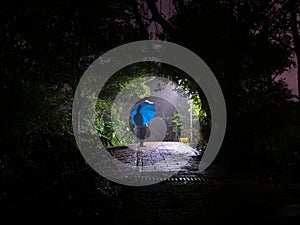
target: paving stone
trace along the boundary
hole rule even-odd
[[[115,150],[111,147],[110,152],[115,158],[124,163],[132,165],[136,165],[137,159],[140,166],[155,166],[155,171],[187,171],[197,171],[199,161],[192,158],[200,154],[194,149],[183,143],[177,142],[145,142],[146,147],[139,148],[136,144],[130,145],[125,149],[119,149]],[[147,167],[144,171],[151,172]],[[158,164],[162,162],[164,164]]]

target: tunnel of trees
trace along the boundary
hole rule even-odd
[[[115,73],[106,83],[100,93],[98,102],[96,108],[97,117],[96,122],[101,139],[105,146],[114,146],[134,143],[134,139],[130,133],[134,127],[129,119],[131,111],[125,110],[133,107],[139,102],[146,98],[156,104],[157,112],[155,117],[162,118],[167,127],[167,132],[164,141],[179,141],[181,134],[190,139],[190,127],[182,126],[182,119],[189,124],[191,119],[193,120],[192,124],[195,124],[192,132],[195,142],[193,146],[195,148],[204,150],[209,137],[210,127],[210,113],[206,98],[201,89],[195,83],[191,77],[184,72],[172,66],[162,63],[144,62],[134,64],[126,67]],[[161,97],[151,95],[160,91],[167,91],[166,95],[172,95],[175,99],[171,102]],[[120,132],[120,136],[125,138],[123,142],[117,138],[114,128]],[[113,111],[115,113],[116,122],[114,127],[111,119]],[[176,111],[176,107],[180,107],[182,112],[186,112],[184,115]],[[117,97],[119,97],[118,104],[114,104]],[[157,82],[156,79],[163,79]],[[125,94],[120,92],[125,90]]]

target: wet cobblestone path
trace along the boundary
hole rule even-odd
[[[198,152],[182,143],[172,142],[151,142],[145,143],[146,147],[139,148],[135,145],[131,145],[128,149],[118,149],[111,151],[112,155],[121,161],[133,165],[154,165],[168,157],[169,163],[161,170],[179,170],[177,174],[168,179],[156,184],[142,187],[135,187],[123,186],[119,194],[120,203],[119,208],[114,221],[115,224],[197,224],[201,221],[204,222],[203,218],[206,213],[210,200],[209,192],[207,192],[207,188],[212,187],[215,183],[214,176],[208,172],[206,173],[200,173],[198,167],[201,156]],[[190,158],[180,169],[177,167],[184,164],[179,161],[186,157]],[[181,155],[185,157],[179,157]]]
[[[142,168],[149,166],[154,166],[163,161],[168,161],[164,166],[159,168],[159,171],[178,171],[181,173],[189,173],[192,171],[198,171],[198,161],[192,158],[196,158],[200,159],[201,156],[199,152],[182,143],[178,142],[146,142],[144,147],[139,147],[136,144],[127,146],[126,148],[113,148],[109,151],[115,158],[124,163],[134,166],[138,166]],[[143,171],[146,172],[152,172],[150,171]]]
[[[188,156],[189,160],[180,168],[179,172],[168,179],[152,185],[137,187],[120,185],[102,178],[89,167],[82,172],[72,175],[36,191],[31,190],[25,195],[19,191],[24,189],[27,184],[22,186],[16,185],[15,190],[11,190],[0,200],[4,203],[6,211],[2,211],[4,224],[18,224],[28,222],[32,224],[42,224],[46,221],[56,223],[64,222],[68,223],[116,225],[150,225],[157,224],[161,225],[168,224],[176,225],[195,224],[236,224],[249,225],[256,224],[298,225],[300,220],[300,183],[278,182],[266,179],[256,178],[239,171],[226,171],[222,168],[212,165],[204,172],[198,172],[198,165],[202,156],[194,150],[186,147],[178,148],[182,143],[166,143],[145,143],[147,147],[137,150],[135,145],[124,148],[109,149],[112,155],[122,162],[134,165],[154,165],[169,156],[172,160],[162,169],[170,170],[182,165],[178,156]]]
[[[186,154],[191,158],[181,169],[177,174],[166,180],[153,185],[141,187],[133,187],[123,186],[118,197],[120,203],[116,212],[113,223],[116,224],[225,224],[300,224],[300,184],[290,184],[278,183],[268,180],[257,179],[238,173],[229,174],[232,172],[220,171],[212,166],[206,172],[202,173],[198,171],[198,167],[201,156],[192,149],[186,149],[183,151],[172,152],[172,143],[148,143],[149,147],[142,150],[140,163],[148,165],[164,159],[165,156],[171,154]],[[114,154],[119,160],[129,163],[136,163],[136,152],[132,150],[136,147],[131,145],[131,149],[124,150]],[[175,159],[168,167],[176,167],[178,164]],[[132,158],[131,162],[125,161]],[[132,155],[128,158],[126,154]]]

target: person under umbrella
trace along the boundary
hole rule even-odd
[[[147,100],[146,100],[141,103],[137,104],[131,114],[132,119],[132,123],[136,125],[137,131],[137,137],[139,138],[140,142],[140,147],[145,147],[144,142],[145,137],[146,137],[148,126],[148,124],[152,119],[156,113],[155,103],[154,105],[154,103]]]

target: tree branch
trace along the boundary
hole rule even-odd
[[[177,31],[177,30],[166,21],[159,12],[156,6],[154,1],[152,0],[146,0],[148,7],[151,12],[152,16],[152,19],[156,22],[160,24],[164,31],[166,33],[170,36],[172,37],[176,37]]]
[[[147,28],[146,29],[145,25],[142,20],[142,15],[139,13],[138,8],[138,1],[135,1],[135,4],[133,4],[133,12],[135,16],[135,18],[140,29],[142,37],[145,39],[149,39],[149,34]]]
[[[177,13],[181,15],[183,13],[184,9],[184,4],[183,0],[173,0],[173,4]]]

